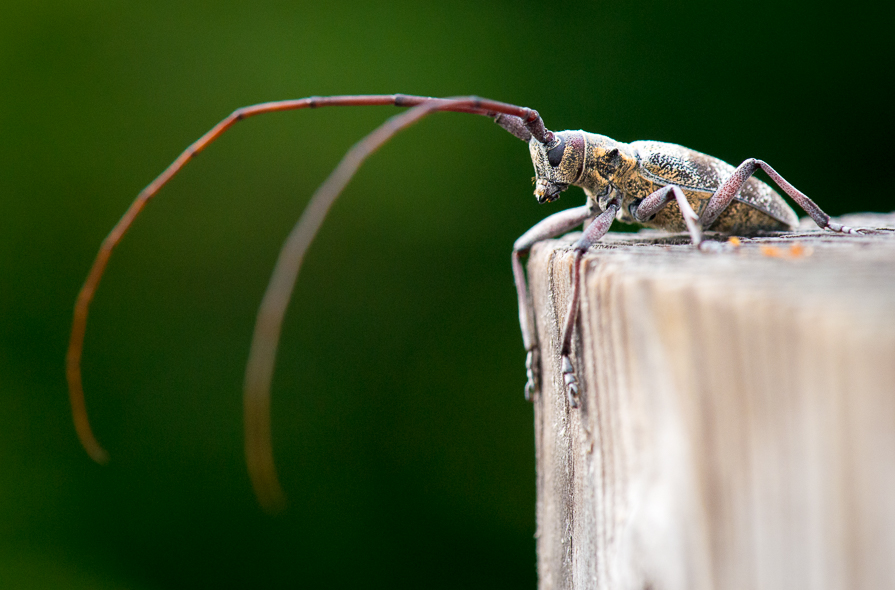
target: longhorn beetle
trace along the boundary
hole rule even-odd
[[[67,358],[67,377],[74,424],[81,443],[91,458],[103,464],[109,457],[93,435],[86,413],[80,365],[89,306],[112,251],[149,200],[191,159],[239,120],[264,113],[330,106],[390,105],[413,108],[394,116],[353,146],[315,193],[283,245],[258,313],[247,364],[244,388],[245,449],[248,471],[259,503],[269,511],[282,507],[285,499],[275,471],[270,436],[269,395],[282,321],[304,256],[332,204],[366,158],[398,132],[437,110],[485,115],[528,145],[536,175],[535,195],[539,203],[553,202],[572,184],[584,189],[587,204],[551,215],[526,232],[513,245],[512,262],[527,369],[526,400],[539,390],[539,352],[523,259],[535,242],[560,235],[588,221],[582,237],[574,244],[573,287],[563,329],[561,359],[565,390],[571,406],[577,406],[577,379],[569,354],[578,312],[580,257],[608,231],[613,219],[673,231],[687,230],[694,246],[702,250],[719,250],[718,242],[703,241],[702,230],[709,229],[731,235],[766,230],[794,230],[798,221],[796,214],[770,186],[751,177],[759,167],[822,228],[851,234],[861,231],[833,222],[817,205],[761,160],[749,159],[735,168],[713,157],[673,144],[650,141],[621,143],[604,136],[581,131],[548,131],[536,110],[476,97],[436,98],[396,94],[316,97],[264,103],[237,109],[191,145],[151,183],[142,190],[103,242],[76,301]]]

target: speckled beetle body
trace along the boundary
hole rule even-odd
[[[555,167],[541,158],[539,143],[533,138],[530,142],[532,156],[536,168],[543,178],[554,177],[558,184],[575,185],[583,189],[593,209],[602,211],[614,197],[622,199],[616,218],[621,222],[671,231],[687,231],[684,218],[677,203],[671,201],[657,213],[644,220],[635,219],[635,211],[645,197],[668,185],[679,186],[696,215],[702,214],[711,197],[734,172],[734,167],[716,158],[676,144],[652,141],[638,141],[627,144],[599,135],[579,130],[559,132],[555,134],[565,148],[559,175],[554,172]],[[712,224],[704,229],[730,234],[746,234],[758,231],[791,230],[798,225],[798,217],[778,193],[765,183],[753,177],[748,178],[731,203]],[[564,183],[570,175],[575,179]]]

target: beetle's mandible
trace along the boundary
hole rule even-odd
[[[94,436],[87,417],[80,367],[89,306],[112,252],[145,204],[192,158],[239,120],[263,113],[329,106],[391,105],[412,108],[393,117],[352,147],[312,198],[282,248],[258,313],[247,366],[244,389],[245,449],[248,469],[259,503],[269,511],[282,507],[285,498],[276,475],[270,439],[269,394],[282,321],[304,256],[330,207],[364,160],[399,131],[437,110],[485,115],[528,145],[535,170],[535,195],[540,203],[555,201],[570,185],[583,188],[587,203],[549,216],[520,237],[513,246],[512,261],[527,368],[526,399],[538,390],[538,345],[523,260],[535,242],[563,234],[588,221],[584,233],[572,248],[576,253],[568,311],[564,323],[561,351],[562,372],[570,405],[577,405],[577,381],[569,353],[578,310],[580,260],[583,254],[606,233],[614,219],[674,231],[687,230],[695,247],[701,250],[717,250],[718,242],[703,241],[703,229],[732,234],[794,229],[799,218],[775,190],[751,176],[760,168],[823,229],[851,234],[860,231],[834,222],[817,205],[761,160],[749,159],[735,168],[720,160],[675,144],[647,141],[621,143],[604,136],[582,131],[550,132],[535,110],[477,97],[436,98],[400,95],[345,95],[270,102],[237,109],[189,147],[136,197],[128,210],[104,240],[76,301],[67,358],[67,379],[76,432],[87,453],[100,463],[109,457]]]

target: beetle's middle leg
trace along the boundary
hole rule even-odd
[[[702,232],[698,217],[690,205],[681,189],[674,185],[667,185],[652,193],[642,200],[636,208],[631,210],[631,214],[638,223],[645,223],[670,202],[676,201],[679,207],[694,246],[699,247],[702,243]]]
[[[750,158],[738,166],[730,178],[726,180],[710,199],[701,216],[700,221],[703,228],[709,227],[728,206],[747,180],[760,168],[815,221],[820,228],[843,233],[861,233],[860,229],[853,228],[831,221],[830,216],[823,211],[816,203],[792,185],[781,176],[768,164],[761,160]]]
[[[532,303],[523,266],[522,259],[536,242],[555,237],[571,230],[582,223],[594,213],[590,205],[586,205],[562,211],[545,218],[522,235],[514,244],[512,259],[512,266],[518,299],[520,323],[524,345],[527,353],[526,360],[527,381],[525,387],[525,398],[530,401],[539,388],[539,355]]]

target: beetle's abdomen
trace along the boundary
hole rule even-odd
[[[642,178],[659,187],[674,183],[686,191],[689,201],[695,196],[700,203],[694,203],[696,212],[700,213],[711,196],[733,173],[735,168],[721,160],[676,144],[651,141],[638,141],[630,144],[639,158],[639,171]],[[793,229],[798,223],[798,217],[778,193],[765,183],[754,178],[749,178],[731,204],[709,229],[731,233],[747,233],[751,231],[775,229]]]

